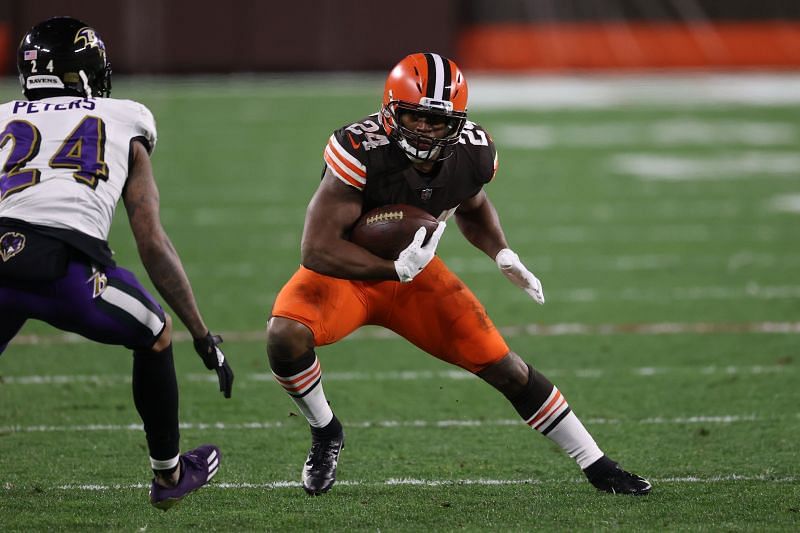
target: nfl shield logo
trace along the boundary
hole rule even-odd
[[[430,188],[425,188],[420,191],[420,196],[422,201],[427,201],[431,198],[432,194],[432,189]]]
[[[37,58],[37,50],[26,50],[25,52],[24,50],[24,55],[23,59],[26,61],[32,60],[36,60]]]

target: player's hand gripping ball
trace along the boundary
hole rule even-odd
[[[364,214],[356,223],[351,231],[350,240],[354,243],[366,249],[375,255],[385,259],[397,259],[399,254],[410,244],[417,230],[421,227],[426,227],[426,243],[438,226],[438,222],[435,217],[423,210],[413,206],[401,204],[396,204],[378,207]]]

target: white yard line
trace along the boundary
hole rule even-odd
[[[527,479],[493,479],[489,478],[457,479],[390,478],[382,481],[344,480],[337,481],[337,486],[370,487],[414,486],[423,487],[435,487],[529,485],[542,485],[570,483],[582,484],[586,482],[585,478],[576,476],[571,478]],[[763,475],[748,475],[735,473],[708,477],[689,476],[658,478],[650,478],[652,482],[660,484],[713,484],[742,481],[793,484],[800,479],[794,476],[782,477],[775,477]],[[300,489],[299,481],[277,480],[278,481],[223,483],[211,483],[205,488],[217,490],[255,490]],[[136,483],[132,484],[68,484],[43,488],[47,490],[81,491],[94,492],[133,490],[141,490],[149,488],[149,484]],[[15,486],[5,483],[0,486],[0,490],[15,490]]]
[[[500,333],[507,337],[530,335],[538,336],[589,335],[602,336],[624,334],[651,335],[678,334],[760,333],[800,334],[800,322],[765,322],[713,323],[709,322],[679,323],[667,323],[593,324],[579,323],[533,324],[499,327]],[[707,298],[726,299],[733,292],[753,298],[800,298],[800,287],[762,287],[756,285],[735,290],[709,287],[693,289],[675,289],[669,301]],[[12,344],[28,345],[69,344],[91,342],[79,335],[68,333],[51,334],[22,334],[13,339]],[[369,340],[400,339],[394,332],[379,327],[366,327],[353,333],[343,340]],[[250,342],[265,341],[265,331],[225,331],[221,333],[225,340],[231,342]],[[595,289],[574,289],[568,293],[577,301],[590,301],[599,297]],[[184,342],[192,340],[186,331],[175,331],[172,338],[176,342]],[[622,296],[626,299],[633,299],[634,294],[623,291]],[[656,298],[655,292],[651,297]]]
[[[632,175],[643,180],[675,181],[698,180],[727,180],[745,178],[783,177],[791,179],[798,179],[800,164],[800,155],[794,152],[768,152],[750,151],[748,152],[733,152],[711,156],[692,156],[649,153],[626,153],[614,155],[610,160],[610,166],[616,173]]]
[[[485,111],[496,109],[528,109],[539,110],[562,109],[600,109],[614,107],[664,106],[670,109],[681,109],[699,106],[734,106],[743,104],[764,107],[800,104],[800,76],[792,73],[782,74],[761,73],[729,74],[700,73],[686,74],[671,72],[663,75],[611,75],[557,76],[538,75],[500,76],[470,76],[470,109]]]
[[[687,146],[729,144],[757,147],[791,145],[797,141],[798,133],[794,124],[786,122],[757,122],[742,120],[732,120],[679,118],[667,120],[646,121],[592,122],[573,124],[536,123],[532,124],[500,123],[492,128],[493,137],[500,149],[547,149],[564,146],[579,147],[616,147],[649,145],[664,146]]]
[[[768,204],[768,209],[773,212],[794,213],[800,213],[800,194],[788,194],[777,196],[771,199]]]
[[[753,423],[777,421],[795,421],[800,419],[800,412],[794,415],[776,416],[761,416],[753,414],[739,415],[696,415],[688,417],[652,417],[636,420],[627,420],[600,418],[587,418],[582,421],[590,425],[668,425]],[[343,423],[344,427],[365,429],[374,428],[388,429],[399,428],[436,429],[452,427],[483,427],[524,426],[522,419],[470,420],[445,420],[382,420],[347,422]],[[85,425],[58,425],[0,426],[0,433],[73,433],[96,432],[143,432],[142,424],[87,424]],[[275,422],[256,422],[234,423],[215,422],[207,423],[180,423],[180,430],[218,430],[222,431],[267,430],[279,429],[295,425],[277,421]]]
[[[694,366],[634,367],[627,369],[581,368],[577,369],[545,368],[540,370],[548,376],[567,377],[585,379],[597,379],[605,376],[626,374],[631,376],[647,378],[655,376],[698,375],[708,376],[721,375],[771,375],[796,372],[796,368],[790,365],[775,364],[742,366],[732,365],[698,367]],[[426,370],[409,370],[370,372],[352,371],[342,372],[330,371],[322,373],[325,382],[427,381],[460,380],[478,379],[472,374],[460,369],[438,371]],[[97,386],[129,386],[132,378],[127,374],[105,374],[103,375],[36,375],[20,376],[8,375],[0,378],[3,385],[61,385],[87,383]],[[270,372],[237,374],[237,379],[258,382],[272,383],[275,379]],[[207,373],[190,373],[183,378],[195,382],[217,382],[217,376]]]
[[[131,375],[126,375],[118,374],[116,375],[43,375],[13,376],[5,375],[0,378],[0,382],[4,385],[48,385],[46,386],[86,383],[98,386],[109,386],[122,384],[128,386],[131,382]],[[190,375],[189,380],[193,379]]]

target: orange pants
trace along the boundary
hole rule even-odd
[[[329,277],[301,267],[278,294],[271,315],[292,319],[306,325],[313,333],[316,346],[334,343],[364,325],[380,325],[397,333],[431,355],[474,373],[500,360],[509,352],[509,348],[487,315],[484,308],[475,296],[457,276],[449,270],[437,256],[412,282],[405,284],[394,281],[355,281]]]

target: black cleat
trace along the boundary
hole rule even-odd
[[[334,439],[325,439],[312,436],[312,445],[302,471],[302,484],[305,491],[311,495],[318,495],[329,491],[335,482],[337,465],[340,452],[344,445],[344,433],[340,432]]]
[[[646,495],[650,492],[652,487],[650,482],[640,476],[624,470],[615,462],[605,455],[584,470],[584,472],[591,484],[599,490],[614,494]]]

